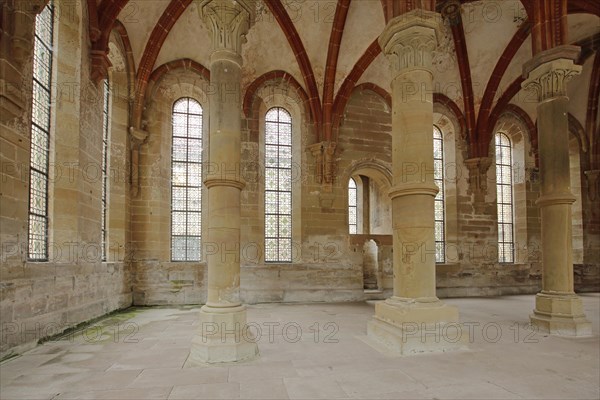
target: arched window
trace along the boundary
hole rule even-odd
[[[48,182],[51,113],[52,97],[51,87],[52,83],[54,11],[52,1],[36,17],[35,28],[33,68],[33,89],[32,112],[31,143],[30,163],[28,237],[28,259],[35,261],[48,261]]]
[[[172,123],[172,143],[171,210],[171,261],[199,261],[201,257],[201,220],[202,158],[202,106],[192,98],[183,98],[176,101],[173,108]]]
[[[292,121],[291,116],[284,108],[276,107],[267,111],[265,119],[265,256],[265,262],[292,262]]]
[[[507,135],[499,132],[495,136],[496,162],[497,213],[498,215],[498,261],[502,263],[510,263],[514,262],[514,234],[513,199],[512,162],[512,152],[511,141]]]
[[[103,113],[103,128],[102,151],[102,204],[101,227],[101,233],[102,261],[106,261],[107,249],[107,242],[108,238],[107,231],[107,216],[109,183],[108,174],[109,144],[110,118],[110,84],[108,79],[105,79],[103,87],[104,96]]]
[[[357,227],[358,225],[357,220],[358,216],[357,213],[358,209],[357,200],[357,187],[356,182],[354,178],[350,178],[348,186],[348,201],[349,223],[349,234],[356,234],[358,231]]]
[[[443,137],[440,129],[435,125],[433,130],[434,164],[434,181],[439,189],[434,201],[435,211],[435,232],[436,254],[436,262],[442,263],[445,262],[445,209],[444,176],[444,158]]]

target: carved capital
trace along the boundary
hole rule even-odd
[[[439,35],[440,16],[438,13],[417,9],[399,16],[389,21],[389,22],[378,40],[383,52],[389,60],[392,66],[393,71],[398,72],[407,69],[414,68],[431,70],[433,53],[436,48]]]
[[[536,97],[539,102],[554,98],[567,96],[567,83],[575,76],[581,74],[582,66],[573,63],[579,53],[579,48],[575,46],[562,46],[545,52],[540,53],[533,59],[524,65],[523,70],[523,75],[525,80],[522,84],[522,88],[528,91],[535,92]]]
[[[478,158],[473,158],[465,160],[465,164],[469,172],[468,182],[469,186],[467,193],[470,195],[474,195],[474,202],[484,202],[487,191],[487,173],[493,160],[489,157],[480,157]]]
[[[251,0],[200,0],[199,5],[199,12],[201,17],[212,32],[213,47],[213,51],[217,52],[224,50],[241,56],[241,47],[246,41],[246,35],[255,21],[256,5],[255,1]]]

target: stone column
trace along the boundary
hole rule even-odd
[[[392,85],[393,186],[390,191],[392,201],[394,289],[392,297],[376,305],[374,318],[368,323],[368,335],[394,352],[404,354],[457,349],[463,346],[461,342],[450,343],[441,334],[446,323],[458,323],[458,309],[443,304],[436,296],[436,277],[434,223],[434,199],[439,189],[434,183],[433,158],[433,89],[432,54],[437,44],[438,28],[441,18],[438,13],[422,10],[414,10],[391,20],[379,38],[380,45],[391,63],[393,80]]]
[[[541,212],[543,276],[542,283],[542,291],[536,295],[536,307],[530,318],[533,325],[552,334],[578,336],[591,334],[591,325],[585,318],[581,300],[574,292],[574,283],[572,253],[572,219],[571,206],[575,199],[570,187],[568,111],[567,83],[574,76],[579,74],[582,67],[573,63],[579,53],[579,48],[574,46],[562,46],[540,52],[530,61],[524,65],[523,74],[526,79],[522,87],[537,94],[538,135],[541,187],[541,192],[537,202]]]
[[[207,238],[204,242],[208,267],[208,299],[201,311],[199,332],[193,340],[190,358],[191,363],[213,363],[241,361],[255,357],[259,350],[246,328],[246,310],[239,299],[240,277],[240,203],[241,191],[245,185],[240,175],[241,133],[241,46],[254,19],[255,5],[253,1],[245,0],[204,0],[199,3],[199,11],[203,20],[212,31],[213,49],[210,62],[211,82],[210,105],[209,154],[204,183],[208,190]]]

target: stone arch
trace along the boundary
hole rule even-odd
[[[251,138],[258,138],[260,114],[261,105],[267,100],[274,99],[284,100],[283,106],[293,107],[299,111],[298,116],[305,129],[314,134],[307,137],[311,143],[315,140],[314,130],[314,122],[311,110],[308,96],[305,91],[292,75],[284,71],[278,70],[274,70],[266,73],[257,78],[246,88],[243,99],[243,108],[244,114],[248,122],[248,127]]]
[[[535,252],[524,251],[533,245],[538,247],[540,238],[538,234],[540,229],[539,210],[528,206],[536,200],[539,194],[539,183],[537,178],[536,151],[532,144],[532,140],[535,136],[531,129],[531,125],[524,121],[521,112],[515,112],[516,108],[506,110],[500,115],[494,127],[492,138],[489,144],[489,155],[492,161],[488,174],[488,193],[492,201],[496,201],[496,173],[495,150],[495,133],[503,133],[510,139],[512,148],[513,207],[513,224],[514,264],[528,262],[527,257]]]
[[[291,75],[283,71],[271,71],[258,78],[247,87],[243,101],[243,107],[247,123],[247,135],[242,144],[242,169],[246,185],[242,193],[242,209],[256,209],[257,218],[253,218],[251,223],[257,225],[242,232],[242,246],[253,243],[264,244],[265,208],[265,183],[264,179],[265,141],[265,116],[268,110],[278,107],[285,109],[292,117],[292,263],[301,262],[303,255],[301,251],[302,217],[302,184],[306,181],[307,162],[305,149],[308,143],[314,142],[313,127],[308,99],[303,89]],[[252,261],[260,263],[264,262],[264,252],[262,252]]]
[[[147,101],[145,113],[147,117],[145,123],[148,134],[145,144],[141,146],[139,161],[140,188],[139,195],[132,200],[132,219],[141,218],[146,222],[138,226],[132,233],[133,240],[139,250],[140,260],[157,260],[166,273],[180,263],[171,263],[170,242],[171,185],[172,125],[172,115],[173,105],[179,98],[188,97],[194,99],[203,107],[203,150],[202,159],[207,160],[210,138],[208,133],[210,109],[210,103],[206,90],[208,83],[205,77],[192,70],[183,68],[175,68],[165,73],[157,80]],[[208,209],[208,202],[205,188],[202,188],[202,209],[205,216]],[[203,224],[202,235],[205,236],[206,224]],[[138,213],[146,217],[135,217]]]
[[[358,211],[362,217],[358,219],[364,223],[358,233],[373,234],[391,234],[391,202],[388,196],[388,193],[392,186],[392,179],[391,166],[379,160],[373,159],[363,159],[352,162],[346,171],[341,175],[343,180],[343,184],[346,188],[350,179],[353,177],[357,184],[358,194],[358,201],[359,207]],[[349,204],[347,198],[345,204]]]

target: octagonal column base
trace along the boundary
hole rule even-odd
[[[398,355],[412,355],[421,353],[454,351],[467,349],[468,333],[464,331],[459,323],[459,315],[456,307],[446,305],[437,298],[427,299],[423,302],[393,297],[383,302],[376,304],[376,313],[372,320],[368,322],[367,331],[368,338],[376,343],[379,347],[383,347],[387,353]]]
[[[189,366],[206,364],[229,363],[247,361],[257,357],[259,353],[257,344],[254,336],[246,324],[246,311],[245,306],[222,308],[203,306],[200,312],[200,324],[199,329],[192,341],[192,345],[188,362]]]
[[[536,295],[536,306],[534,311],[530,318],[531,324],[537,327],[539,331],[548,333],[552,335],[579,337],[592,335],[592,326],[585,316],[581,299],[575,293],[550,293],[542,291]]]

